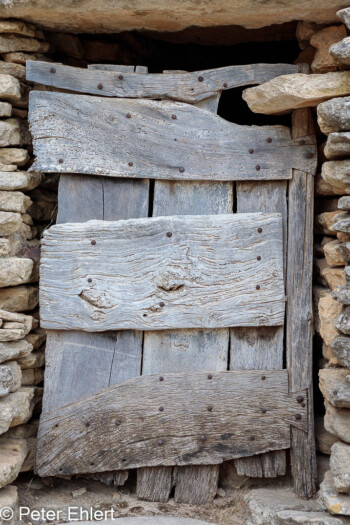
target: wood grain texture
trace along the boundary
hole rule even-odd
[[[284,326],[279,327],[237,328],[230,329],[230,370],[267,369],[282,369],[284,360]],[[283,223],[284,267],[286,260],[287,232],[287,183],[283,181],[269,182],[260,182],[259,185],[249,182],[236,184],[237,212],[281,212]],[[286,453],[282,450],[235,460],[235,465],[240,474],[250,477],[275,477],[286,473]]]
[[[156,501],[162,503],[167,503],[173,484],[172,467],[162,467],[146,467],[137,469],[137,480],[136,493],[138,498],[148,501]]]
[[[50,172],[66,172],[129,178],[150,178],[176,180],[272,180],[291,178],[292,168],[314,171],[315,159],[307,159],[307,153],[315,153],[315,146],[291,140],[289,129],[283,126],[241,126],[227,121],[205,109],[178,102],[123,99],[110,99],[53,92],[31,91],[29,117],[36,160],[31,170]]]
[[[306,409],[297,402],[295,395],[288,392],[288,371],[249,371],[227,372],[215,372],[209,377],[207,372],[174,374],[164,374],[161,381],[159,375],[143,376],[121,383],[90,397],[42,415],[38,438],[37,471],[42,476],[144,467],[197,464],[218,464],[225,460],[290,447],[290,425],[294,425],[305,431],[307,427]],[[301,417],[296,420],[297,412]]]
[[[51,329],[98,331],[130,329],[211,328],[235,326],[271,326],[282,325],[284,321],[284,301],[282,230],[281,214],[258,214],[164,217],[113,222],[95,221],[79,224],[55,225],[45,232],[42,244],[41,275],[41,319],[43,327]],[[256,259],[261,253],[266,254],[261,262]]]
[[[313,227],[314,181],[312,175],[294,169],[292,180],[289,185],[288,250],[287,273],[287,291],[288,299],[286,323],[287,365],[290,376],[290,391],[294,392],[300,388],[304,388],[308,390],[309,401],[307,405],[308,415],[308,427],[306,431],[298,429],[291,429],[291,463],[294,482],[294,489],[297,496],[307,499],[313,497],[316,493],[317,472],[314,427],[312,382],[312,338],[313,334],[312,289],[313,242]],[[304,136],[310,136],[314,131],[311,111],[306,108],[293,111],[292,122],[292,134],[294,138],[300,138]]]
[[[36,61],[26,61],[26,80],[41,84],[83,93],[99,95],[105,97],[171,99],[194,103],[213,96],[219,91],[241,86],[259,84],[281,75],[298,72],[298,66],[287,64],[257,64],[225,67],[208,70],[186,73],[160,74],[124,73],[121,80],[118,71],[104,71],[66,66],[59,63],[51,63]],[[51,72],[54,67],[55,73]]]
[[[174,475],[175,493],[174,497],[175,503],[185,503],[195,505],[204,505],[213,500],[216,495],[219,477],[219,465],[191,465],[183,467],[174,467]],[[207,487],[204,492],[203,487]]]

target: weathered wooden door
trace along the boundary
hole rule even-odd
[[[40,91],[31,93],[30,116],[36,159],[33,169],[60,173],[58,224],[44,233],[41,268],[41,323],[48,333],[44,397],[36,461],[37,471],[41,476],[107,472],[120,485],[127,479],[127,469],[138,468],[137,493],[142,498],[166,502],[174,485],[177,502],[205,503],[216,495],[219,463],[233,458],[240,475],[270,477],[286,473],[286,449],[291,449],[296,494],[310,498],[315,490],[315,464],[312,421],[311,366],[312,313],[311,309],[312,195],[316,159],[315,142],[307,108],[293,112],[292,133],[284,126],[238,126],[215,115],[221,90],[237,86],[260,83],[279,75],[295,72],[297,66],[257,64],[192,73],[172,72],[149,76],[144,68],[98,65],[85,69],[35,62],[27,64],[27,79],[80,94]]]

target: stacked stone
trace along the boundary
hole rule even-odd
[[[34,221],[46,219],[55,204],[44,205],[48,198],[45,189],[38,188],[42,181],[42,174],[27,171],[31,163],[31,143],[27,119],[28,98],[30,87],[25,82],[25,60],[42,58],[49,46],[43,39],[43,33],[36,31],[34,26],[17,21],[0,20],[0,234],[0,507],[5,506],[16,508],[17,488],[10,485],[21,472],[32,470],[37,423],[32,417],[40,400],[42,390],[39,386],[43,379],[45,333],[38,327],[38,272],[39,250],[38,228]],[[12,523],[18,523],[15,515]]]

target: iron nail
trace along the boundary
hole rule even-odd
[[[298,403],[302,403],[304,401],[304,397],[302,395],[298,395],[297,397],[297,401]]]
[[[268,411],[267,410],[266,408],[261,408],[261,413],[264,414]]]
[[[302,415],[300,414],[296,414],[295,417],[296,420],[299,421],[302,419]]]
[[[260,285],[256,285],[256,290],[260,290]]]
[[[88,282],[91,283],[92,281],[92,279],[90,278],[88,278]]]
[[[255,436],[250,436],[249,440],[252,441],[254,441],[255,440]]]
[[[203,76],[199,76],[198,79],[199,82],[203,82],[204,80]]]
[[[164,411],[164,407],[160,406],[162,407],[159,407],[159,411],[162,412]]]
[[[249,153],[252,154],[254,153],[254,149],[250,148],[252,149],[249,149]]]
[[[59,164],[60,162],[61,164],[65,161],[64,160],[60,158],[59,160]]]
[[[260,165],[256,165],[255,169],[257,170],[255,171],[260,171],[261,167]]]
[[[103,84],[101,83],[99,83],[97,87],[98,87],[99,90],[102,90],[103,88]]]
[[[56,74],[56,68],[52,67],[50,70],[50,72],[54,74],[55,72]]]
[[[133,166],[133,162],[128,162],[128,166],[132,167]]]
[[[118,78],[121,80],[123,80],[123,78],[124,78],[122,74],[121,75],[120,74]]]
[[[126,118],[131,118],[131,114],[129,113],[127,113],[126,116]]]
[[[96,245],[96,240],[91,240],[91,245]]]
[[[265,380],[266,378],[266,376],[264,375],[260,377],[262,378],[260,379]]]
[[[306,154],[306,158],[309,159],[310,159],[314,158],[314,154],[310,152]]]
[[[164,307],[165,305],[165,303],[164,302],[160,302],[159,305],[160,307]]]
[[[270,137],[268,137],[267,140],[268,143],[271,143],[272,142],[272,138]]]
[[[213,409],[213,407],[209,405],[207,408],[207,409],[210,413]]]
[[[167,237],[170,237],[168,238],[172,237],[172,232],[168,232],[166,233]]]
[[[306,141],[305,143],[305,140],[301,140],[300,143],[300,145],[305,145]]]
[[[116,420],[115,424],[118,426],[122,425],[121,424],[121,421],[120,420]]]
[[[162,439],[158,439],[158,445],[162,445],[164,442],[164,440]]]
[[[262,233],[262,231],[263,231],[261,227],[260,227],[257,229],[258,233]]]
[[[172,114],[171,118],[174,120],[178,119],[176,118],[178,117],[174,114]]]
[[[164,381],[164,377],[162,376],[160,376],[159,379],[159,381],[162,381],[160,382]]]
[[[224,88],[227,88],[228,86],[227,82],[226,84],[225,82],[223,85]]]
[[[301,407],[304,408],[305,408],[306,404],[305,403],[301,403]]]
[[[89,421],[88,423],[87,421],[85,424],[86,427],[89,427],[90,425]]]
[[[201,441],[204,441],[202,442],[206,441],[206,436],[205,435],[201,435],[200,437]]]
[[[208,376],[207,376],[209,380],[212,379],[213,375],[212,377],[212,374],[208,374]]]
[[[180,167],[179,170],[180,173],[184,173],[185,169],[182,167]]]
[[[257,260],[260,261],[261,260],[261,256],[257,256]]]

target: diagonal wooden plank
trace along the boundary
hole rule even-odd
[[[278,76],[298,72],[298,66],[287,64],[257,64],[225,67],[188,73],[158,74],[143,75],[142,73],[130,73],[122,71],[113,71],[106,66],[107,71],[101,71],[100,68],[88,69],[66,66],[59,63],[51,63],[36,61],[26,61],[26,80],[37,83],[83,93],[94,94],[106,97],[115,97],[171,99],[194,103],[214,96],[218,91],[246,85],[260,84]]]
[[[53,226],[45,232],[42,244],[41,273],[41,320],[43,328],[68,330],[76,329],[94,332],[123,329],[217,328],[235,326],[276,326],[284,324],[284,307],[285,303],[283,271],[282,220],[281,214],[247,214],[195,216],[174,216],[111,222],[107,221],[91,221],[79,224],[71,223]],[[266,254],[261,261],[257,257],[262,253]]]
[[[66,172],[127,178],[150,178],[174,180],[274,180],[291,178],[292,167],[312,172],[315,167],[315,145],[292,140],[289,128],[282,126],[241,126],[227,121],[205,109],[179,102],[104,98],[52,92],[32,91],[30,97],[30,112],[29,117],[36,159],[32,170],[48,172]]]
[[[93,473],[97,471],[156,466],[199,464],[217,464],[233,458],[290,447],[290,425],[305,431],[307,427],[307,408],[300,405],[295,395],[288,392],[288,374],[286,370],[274,371],[203,372],[141,376],[119,384],[92,396],[45,414],[41,418],[38,440],[37,471],[42,476],[62,474],[69,475],[81,472]],[[262,414],[261,407],[266,408],[266,413]],[[306,391],[300,391],[301,395],[307,396]]]

